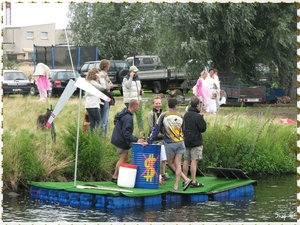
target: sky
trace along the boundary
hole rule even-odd
[[[55,23],[55,29],[61,29],[66,28],[68,20],[66,15],[68,11],[68,2],[60,3],[15,3],[18,1],[11,1],[11,25],[14,26],[38,25],[41,24]]]

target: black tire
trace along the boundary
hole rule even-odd
[[[36,85],[32,86],[31,85],[30,94],[31,96],[35,96],[37,93]]]
[[[123,69],[119,71],[117,75],[117,80],[118,78],[120,84],[121,83],[123,82],[123,78],[129,73],[129,70],[127,69]]]
[[[245,106],[253,106],[255,104],[252,102],[245,102]]]
[[[154,82],[153,92],[157,94],[161,93],[162,91],[162,86],[160,82]]]
[[[180,91],[184,94],[186,94],[191,90],[187,88],[188,89],[180,89]]]
[[[53,98],[54,96],[54,92],[53,94],[52,90],[48,90],[50,91],[47,91],[47,95],[49,98]]]

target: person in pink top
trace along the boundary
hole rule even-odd
[[[48,66],[43,63],[38,63],[36,67],[36,69],[33,75],[33,77],[36,81],[36,85],[37,85],[39,91],[40,97],[39,101],[44,102],[47,98],[47,91],[50,90],[51,90],[51,84],[49,80],[50,74],[50,70]]]
[[[202,103],[204,110],[207,108],[210,96],[210,89],[205,80],[207,76],[208,75],[206,71],[202,71],[200,76],[195,86],[195,90],[194,94],[199,98]]]

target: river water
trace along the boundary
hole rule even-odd
[[[5,194],[3,196],[3,213],[2,220],[5,222],[69,222],[201,222],[297,222],[297,188],[296,175],[290,175],[291,176],[272,177],[257,180],[258,182],[254,189],[254,195],[249,197],[232,201],[210,201],[191,204],[183,203],[179,205],[149,207],[148,209],[138,208],[128,208],[121,210],[95,209],[83,209],[44,203],[37,200],[31,200],[28,193],[24,193],[17,197],[11,197]]]

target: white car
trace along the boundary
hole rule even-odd
[[[25,73],[19,70],[3,70],[3,80],[2,87],[4,96],[5,95],[13,94],[17,94],[28,95],[30,92],[31,87],[31,83]]]

